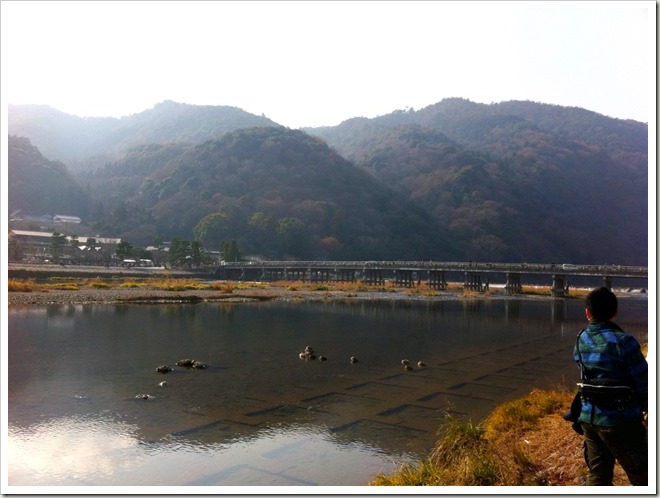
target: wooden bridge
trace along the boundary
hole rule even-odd
[[[552,277],[552,296],[563,297],[568,293],[568,276],[593,277],[601,278],[603,287],[611,288],[613,278],[640,279],[648,279],[648,268],[637,266],[602,265],[545,264],[466,262],[402,261],[250,261],[246,262],[224,263],[216,270],[216,277],[224,280],[257,281],[350,282],[359,281],[369,285],[383,285],[386,280],[392,281],[397,285],[405,287],[413,287],[425,280],[431,288],[442,290],[447,289],[447,275],[451,273],[463,275],[464,288],[481,292],[489,288],[491,276],[495,274],[506,275],[505,291],[510,294],[516,294],[522,292],[522,279],[524,275],[547,275]]]

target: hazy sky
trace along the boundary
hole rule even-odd
[[[45,2],[1,1],[2,96],[3,110],[7,104],[48,104],[64,112],[84,116],[120,116],[141,112],[164,100],[206,105],[228,105],[266,116],[288,127],[334,125],[354,116],[373,117],[409,107],[419,109],[453,96],[483,103],[522,100],[581,107],[613,117],[654,123],[656,102],[655,1],[601,2],[476,2],[414,1],[200,2]]]

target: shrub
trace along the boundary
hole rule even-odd
[[[233,291],[233,285],[229,283],[219,282],[214,282],[212,283],[207,285],[207,289],[219,291],[226,293],[232,293]]]
[[[112,287],[109,283],[102,281],[103,280],[97,278],[97,279],[90,280],[87,284],[87,286],[100,289],[107,289]]]
[[[134,281],[127,281],[120,284],[120,287],[130,288],[134,288],[141,287],[145,286],[145,284],[136,282]]]
[[[151,284],[154,288],[162,290],[171,291],[202,290],[207,290],[212,287],[195,279],[163,279],[155,281]]]
[[[46,284],[46,288],[54,290],[61,290],[70,291],[79,290],[79,286],[78,283],[72,282],[63,282],[61,283],[56,283]]]
[[[39,290],[37,285],[33,280],[29,280],[9,279],[8,282],[8,292],[30,292],[34,291]]]

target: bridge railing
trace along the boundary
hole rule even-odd
[[[367,261],[267,261],[225,262],[218,268],[275,268],[308,269],[312,268],[351,269],[361,270],[366,269],[395,269],[418,270],[460,271],[477,272],[520,273],[553,274],[596,276],[618,276],[634,278],[648,278],[648,268],[639,266],[605,265],[589,265],[530,263],[465,262],[444,262],[419,260],[415,261],[378,261],[371,260]]]

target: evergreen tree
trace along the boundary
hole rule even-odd
[[[235,262],[240,261],[242,258],[237,241],[235,240],[231,240],[229,241],[223,241],[221,248],[222,257],[224,261],[228,261]]]
[[[132,244],[126,241],[122,241],[117,244],[116,253],[117,256],[121,261],[132,258],[134,254],[134,250]]]
[[[63,249],[66,243],[66,236],[57,232],[54,232],[51,237],[51,241],[50,246],[51,256],[54,262],[59,263],[60,261]]]

